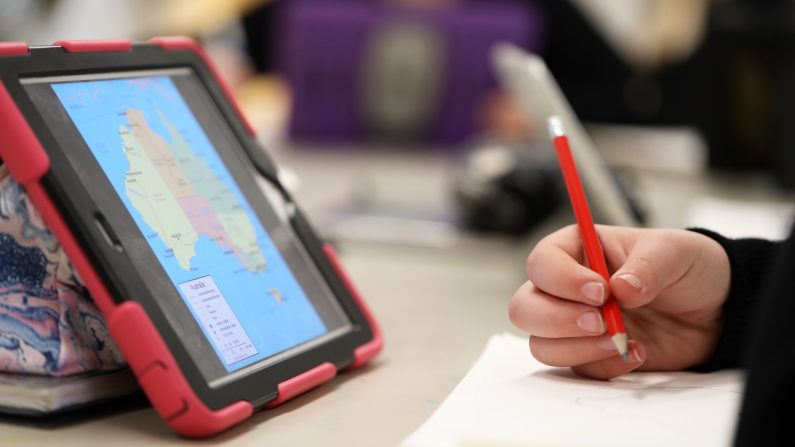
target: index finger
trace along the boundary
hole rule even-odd
[[[551,234],[540,241],[529,255],[526,268],[528,279],[538,288],[549,294],[560,298],[597,306],[602,305],[608,295],[608,282],[598,274],[582,264],[583,258],[582,244],[577,227],[572,225]]]

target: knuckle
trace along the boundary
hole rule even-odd
[[[544,253],[549,253],[549,247],[550,243],[546,237],[536,244],[529,254],[526,261],[525,270],[528,278],[532,280],[539,274],[540,267],[543,266]]]
[[[530,283],[528,281],[517,290],[512,297],[509,303],[508,310],[508,315],[510,320],[515,326],[519,327],[522,321],[524,321],[523,315],[525,314],[525,303],[529,294],[528,292]]]
[[[514,295],[509,304],[508,309],[508,313],[509,319],[514,326],[519,326],[519,317],[521,310],[516,295]]]
[[[525,270],[526,274],[529,279],[533,279],[534,274],[537,263],[537,259],[538,257],[537,252],[538,244],[531,252],[528,256],[526,261]]]
[[[650,258],[645,256],[633,256],[627,264],[627,268],[623,269],[631,273],[632,273],[641,278],[645,283],[653,283],[657,275],[658,267],[656,262]]]
[[[571,224],[562,228],[557,231],[547,235],[537,242],[533,249],[531,251],[526,261],[526,273],[531,280],[538,271],[538,267],[543,261],[544,253],[548,253],[550,249],[556,245],[556,240],[560,239],[561,235],[565,235],[569,237],[569,233],[579,234],[576,224]]]
[[[647,257],[641,256],[637,256],[633,258],[633,268],[637,269],[637,270],[645,272],[649,272],[654,271],[654,264],[655,264],[652,260]]]

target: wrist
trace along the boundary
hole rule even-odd
[[[768,264],[774,256],[774,251],[779,244],[761,239],[730,239],[712,231],[700,228],[689,228],[689,230],[707,237],[719,245],[726,257],[729,281],[728,288],[720,310],[721,320],[719,334],[714,350],[709,359],[692,369],[700,371],[713,371],[719,369],[741,367],[745,364],[745,348],[749,330],[765,275],[768,269]]]

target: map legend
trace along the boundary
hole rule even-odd
[[[179,284],[180,289],[202,325],[205,332],[228,365],[258,354],[257,350],[212,278],[210,275]]]

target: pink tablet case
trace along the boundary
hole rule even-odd
[[[179,434],[189,437],[209,437],[237,424],[251,416],[254,407],[246,401],[239,401],[217,410],[209,409],[193,392],[171,353],[143,308],[135,301],[126,301],[119,304],[114,301],[40,182],[50,168],[49,158],[4,85],[0,82],[0,127],[3,131],[3,137],[0,141],[0,155],[14,177],[26,190],[30,199],[59,240],[107,320],[109,328],[144,391],[160,416]],[[383,347],[383,339],[377,323],[348,278],[330,245],[325,245],[324,250],[335,270],[340,275],[364,314],[374,334],[373,339],[355,350],[354,361],[348,368],[359,367],[374,357]],[[279,396],[266,407],[276,406],[335,377],[337,370],[331,363],[323,363],[278,385]],[[160,37],[150,41],[166,51],[193,51],[204,61],[235,108],[251,137],[255,136],[254,130],[243,115],[228,87],[220,77],[204,51],[196,41],[185,37]],[[132,51],[132,42],[124,40],[107,41],[60,41],[55,43],[70,52]],[[19,57],[29,54],[29,47],[23,43],[0,43],[0,57]]]

